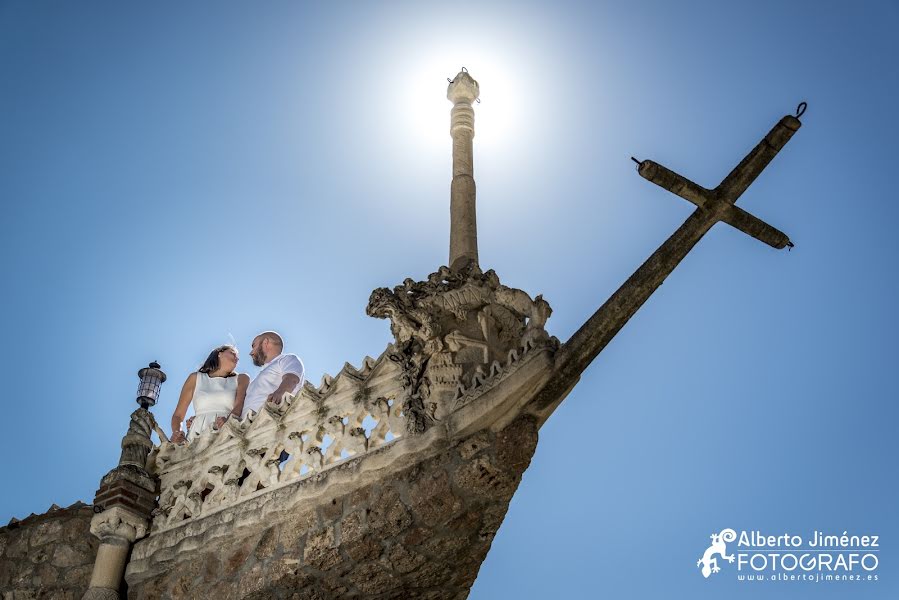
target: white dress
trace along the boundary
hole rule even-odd
[[[238,376],[226,377],[210,377],[205,373],[198,372],[192,401],[195,413],[195,417],[187,437],[191,440],[195,439],[204,430],[212,427],[217,417],[230,415],[235,403],[238,380]]]

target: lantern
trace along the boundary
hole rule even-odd
[[[140,381],[136,400],[141,407],[146,409],[156,404],[159,396],[160,386],[166,379],[165,373],[160,369],[160,365],[155,361],[150,363],[148,367],[141,369],[138,373]]]

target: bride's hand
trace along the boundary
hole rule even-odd
[[[220,416],[216,418],[214,423],[213,428],[217,430],[221,428],[225,423],[226,422],[228,417],[224,416]]]
[[[172,437],[170,438],[170,442],[177,444],[182,444],[186,442],[186,438],[184,433],[180,430],[173,433]]]

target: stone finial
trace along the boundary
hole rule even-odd
[[[449,84],[447,92],[447,99],[456,104],[462,102],[471,103],[477,100],[479,96],[479,84],[468,72],[464,67]]]

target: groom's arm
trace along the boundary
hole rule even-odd
[[[281,383],[276,389],[266,400],[271,401],[279,405],[285,393],[291,393],[302,384],[304,376],[304,368],[301,361],[294,355],[284,355],[281,368],[284,372]]]
[[[281,401],[285,393],[291,392],[296,388],[300,381],[300,378],[296,375],[292,373],[286,373],[283,377],[280,385],[267,399],[267,401],[272,401],[276,404],[280,404]]]

